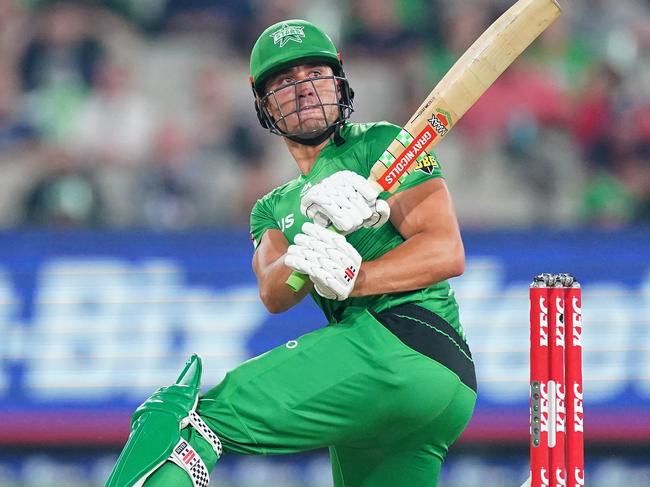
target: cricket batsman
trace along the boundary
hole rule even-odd
[[[334,487],[435,487],[448,449],[462,433],[473,413],[477,387],[472,357],[459,321],[458,306],[447,280],[464,272],[464,252],[456,217],[436,156],[430,152],[405,179],[394,194],[380,193],[367,181],[372,166],[402,129],[387,122],[350,123],[354,94],[343,71],[341,58],[329,37],[315,25],[302,20],[287,20],[266,28],[254,45],[250,59],[251,81],[260,125],[283,138],[300,175],[256,201],[250,220],[254,248],[253,265],[263,303],[272,314],[285,311],[310,294],[328,319],[328,325],[269,351],[229,372],[220,384],[200,396],[201,360],[193,355],[175,384],[160,389],[142,404],[132,416],[132,433],[109,479],[107,487],[195,487],[208,485],[209,474],[222,454],[275,455],[329,448]],[[294,270],[308,276],[308,284],[296,292],[285,283]]]

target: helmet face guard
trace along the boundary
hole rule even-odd
[[[256,96],[256,107],[262,126],[269,129],[272,133],[293,139],[306,140],[318,137],[332,128],[342,124],[348,119],[353,110],[352,103],[353,94],[345,77],[332,75],[309,78],[293,82],[274,90],[270,90],[261,97]],[[300,90],[304,89],[304,84],[309,84],[312,91],[317,99],[316,103],[301,105]],[[318,127],[306,127],[304,113],[307,109],[313,114],[315,110],[319,110],[314,117],[320,118],[321,122]],[[289,102],[282,103],[280,99],[289,97]],[[331,93],[331,96],[322,96],[323,92]],[[314,82],[318,82],[319,89]],[[331,82],[331,87],[326,86]],[[275,118],[272,113],[276,114]]]

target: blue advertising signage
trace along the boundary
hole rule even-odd
[[[121,444],[127,436],[129,415],[154,390],[173,381],[190,353],[199,352],[204,358],[204,388],[217,384],[226,372],[251,357],[327,323],[317,308],[307,301],[284,314],[270,315],[260,301],[251,267],[252,247],[244,230],[183,233],[16,232],[0,234],[0,423],[0,445]],[[528,286],[532,277],[541,272],[568,272],[578,276],[583,288],[584,387],[586,439],[646,441],[650,434],[650,231],[602,232],[552,232],[542,231],[464,232],[467,260],[465,275],[452,281],[461,307],[461,316],[477,366],[479,393],[476,414],[462,440],[469,441],[526,440],[528,432]]]

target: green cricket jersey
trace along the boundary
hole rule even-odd
[[[256,247],[266,229],[277,229],[283,232],[289,242],[293,243],[296,234],[300,233],[302,225],[308,219],[300,213],[300,200],[307,190],[325,178],[338,171],[351,170],[365,177],[369,176],[372,167],[402,128],[386,122],[364,124],[348,123],[342,126],[340,134],[345,142],[337,146],[332,139],[322,150],[309,174],[301,175],[267,194],[254,205],[250,219],[251,235]],[[424,289],[400,293],[348,298],[344,301],[328,300],[312,291],[312,297],[330,322],[338,322],[353,313],[368,309],[378,312],[408,302],[417,304],[437,314],[450,324],[464,337],[458,318],[458,306],[452,290],[447,281],[442,281]],[[403,242],[403,238],[389,221],[380,228],[372,229],[361,228],[346,237],[366,261],[375,259]],[[419,163],[420,168],[405,176],[396,192],[403,191],[429,179],[443,177],[435,154],[431,153]]]

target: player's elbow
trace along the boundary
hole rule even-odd
[[[280,306],[274,303],[272,304],[267,304],[265,305],[268,312],[272,314],[278,314],[283,312],[287,310],[288,308],[289,307]]]
[[[277,314],[286,311],[291,306],[278,300],[274,293],[269,292],[261,289],[260,292],[260,298],[265,307],[269,313],[273,314]]]
[[[464,254],[455,257],[450,264],[450,277],[457,277],[461,276],[464,272],[465,268],[465,261]]]
[[[449,279],[450,278],[461,276],[464,272],[465,268],[465,257],[464,248],[461,240],[460,239],[450,243],[448,251],[448,261],[447,259]]]
[[[272,299],[264,292],[260,292],[260,298],[265,307],[269,313],[273,314],[277,314],[283,311],[280,305],[276,301]]]

